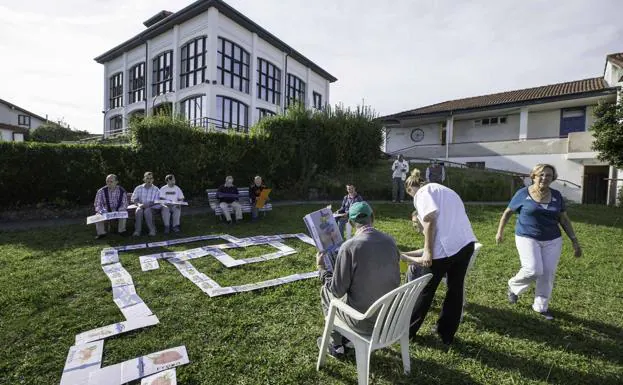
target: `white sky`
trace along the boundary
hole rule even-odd
[[[330,102],[354,106],[364,102],[383,115],[458,98],[602,76],[606,54],[623,51],[623,0],[390,0],[385,2],[364,0],[227,0],[229,4],[338,78],[331,86]],[[103,67],[92,59],[144,30],[142,22],[162,10],[179,11],[193,0],[0,0],[0,97],[32,112],[55,120],[62,118],[74,128],[102,133]]]

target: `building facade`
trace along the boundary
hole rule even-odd
[[[193,125],[214,129],[233,129],[243,132],[264,116],[280,113],[292,102],[304,103],[308,107],[319,108],[329,103],[330,84],[337,79],[267,31],[222,1],[218,0],[200,0],[175,13],[163,11],[144,22],[147,30],[94,59],[104,65],[104,136],[125,132],[131,118],[165,112],[183,116]]]
[[[18,142],[22,142],[29,131],[38,127],[47,121],[47,119],[26,110],[5,100],[0,99],[0,141]]]
[[[622,187],[623,170],[618,170],[597,159],[597,154],[591,147],[593,138],[589,130],[594,122],[593,110],[599,102],[621,102],[621,88],[623,84],[623,53],[608,55],[603,76],[570,82],[449,101],[382,117],[384,125],[384,151],[391,154],[402,154],[408,157],[448,160],[474,167],[498,169],[527,174],[537,163],[548,163],[556,166],[560,179],[553,186],[561,191],[565,197],[574,202],[606,204],[615,202],[617,189]]]

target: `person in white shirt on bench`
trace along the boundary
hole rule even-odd
[[[145,172],[144,177],[144,184],[137,186],[132,194],[131,201],[137,205],[135,216],[135,231],[133,236],[141,236],[143,217],[149,230],[149,236],[156,236],[156,230],[153,215],[153,210],[160,209],[160,205],[155,204],[155,202],[160,196],[160,190],[155,186],[153,184],[154,177],[152,172]]]
[[[232,176],[227,176],[225,180],[225,184],[220,186],[217,191],[217,197],[219,201],[219,205],[228,224],[232,224],[232,220],[230,212],[230,207],[234,209],[236,221],[241,221],[243,217],[242,214],[242,207],[238,201],[239,195],[237,187],[233,183],[234,180]]]
[[[162,207],[161,213],[164,225],[164,233],[167,234],[172,230],[174,232],[179,232],[180,228],[181,206],[176,204],[163,204]],[[181,189],[176,184],[175,176],[169,173],[165,178],[166,185],[160,188],[160,199],[175,202],[183,201],[185,198]],[[172,224],[170,223],[172,218]]]

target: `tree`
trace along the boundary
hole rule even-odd
[[[56,123],[50,122],[46,122],[32,131],[29,136],[29,140],[39,142],[58,143],[62,141],[74,141],[91,136],[90,132],[84,131],[75,131]]]
[[[593,150],[598,151],[598,160],[605,161],[618,168],[623,168],[623,104],[605,103],[601,103],[595,108],[594,113],[596,119],[591,129],[595,138],[592,146]]]

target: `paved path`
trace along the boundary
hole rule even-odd
[[[0,232],[16,231],[20,231],[44,227],[61,226],[79,224],[84,224],[86,219],[83,217],[72,217],[70,218],[36,219],[32,220],[16,221],[4,221],[0,222]],[[271,203],[275,207],[297,205],[307,204],[320,206],[329,204],[337,201],[277,201]],[[211,213],[212,209],[208,206],[194,207],[190,206],[183,209],[182,214],[184,216]],[[508,202],[466,202],[465,205],[506,205]],[[372,200],[370,204],[389,204],[389,201],[376,201]],[[411,202],[405,201],[405,205]]]

